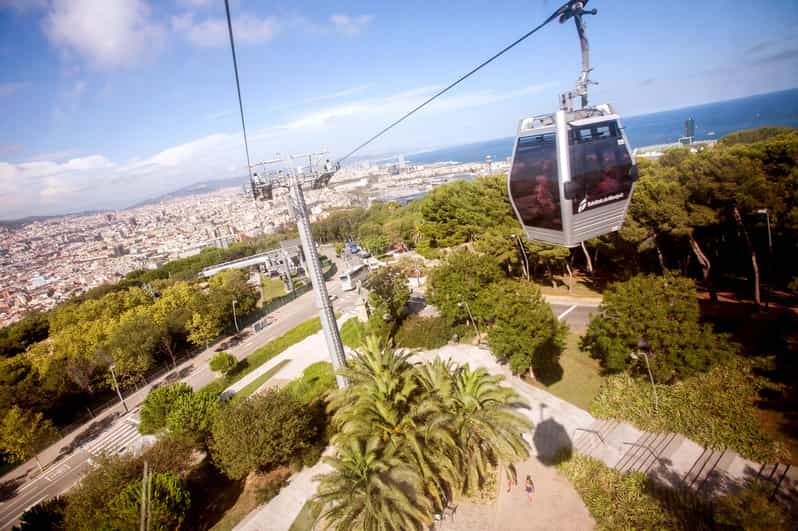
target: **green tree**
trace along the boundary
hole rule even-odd
[[[558,321],[550,307],[543,299],[539,289],[534,284],[507,280],[496,284],[491,290],[492,298],[495,302],[491,317],[495,324],[488,330],[488,340],[493,353],[498,358],[509,362],[512,371],[517,374],[530,371],[531,375],[545,382],[552,382],[560,379],[562,372],[558,360],[564,345],[567,328],[565,324]]]
[[[389,529],[420,529],[431,524],[431,505],[427,499],[416,495],[422,488],[422,483],[415,469],[389,450],[380,449],[378,438],[374,437],[367,440],[355,439],[340,447],[336,456],[323,460],[334,469],[329,473],[321,476],[316,499],[326,508],[321,517],[335,531],[348,531],[354,529],[366,531],[375,531]]]
[[[192,388],[186,383],[181,382],[162,386],[150,392],[141,405],[140,413],[141,421],[138,427],[139,431],[144,434],[154,433],[166,427],[167,418],[182,397],[193,394]]]
[[[15,461],[19,462],[34,457],[40,468],[42,467],[37,454],[42,447],[56,438],[58,434],[50,420],[45,418],[41,412],[35,412],[24,410],[15,405],[5,415],[0,426],[0,450]]]
[[[361,246],[374,256],[382,255],[386,250],[388,248],[389,242],[387,238],[384,234],[369,234],[360,240]]]
[[[639,275],[627,281],[612,284],[604,293],[603,301],[597,313],[591,320],[586,334],[582,340],[582,348],[601,361],[603,368],[612,372],[630,369],[644,374],[646,370],[643,359],[634,360],[629,354],[643,350],[648,354],[652,370],[658,382],[664,383],[705,371],[715,364],[730,358],[736,349],[724,336],[713,333],[711,326],[699,323],[700,315],[694,283],[688,279],[670,274],[663,277]]]
[[[182,395],[177,398],[166,418],[166,427],[173,433],[190,435],[196,438],[203,439],[211,430],[213,423],[221,408],[218,395],[211,392],[200,391],[196,393]]]
[[[66,499],[60,495],[47,499],[26,510],[20,517],[19,524],[13,527],[11,531],[66,531],[64,524],[64,520],[66,505]]]
[[[460,251],[452,254],[438,267],[431,271],[428,277],[428,299],[451,324],[467,322],[469,308],[478,321],[491,313],[491,299],[486,293],[491,285],[505,277],[494,257]]]
[[[388,313],[393,321],[399,320],[411,294],[411,290],[408,286],[406,277],[398,267],[392,266],[386,266],[371,272],[364,285],[370,292],[369,297],[373,307],[380,307]]]
[[[150,315],[147,308],[137,307],[124,313],[116,324],[111,330],[107,344],[107,348],[110,353],[117,376],[121,384],[139,379],[152,367],[156,351],[160,343],[162,330],[157,325]]]
[[[149,529],[157,531],[170,531],[178,528],[185,518],[191,505],[190,494],[183,480],[172,473],[156,473],[150,477]],[[142,493],[142,481],[138,480],[130,483],[109,502],[109,511],[117,528],[134,530],[138,528],[140,524]]]
[[[235,356],[227,352],[219,352],[209,361],[209,365],[212,371],[219,372],[227,374],[235,368],[238,362]]]
[[[217,415],[212,426],[212,438],[210,444],[211,455],[217,466],[230,478],[239,479],[256,470],[286,463],[307,448],[317,435],[317,427],[310,412],[288,391],[279,391],[272,389],[262,394],[252,397],[232,406],[222,415]]]
[[[135,481],[141,481],[141,465],[139,460],[129,455],[111,457],[101,456],[95,459],[95,464],[78,484],[66,493],[67,503],[65,514],[65,528],[69,530],[82,531],[94,531],[100,529],[114,529],[112,517],[108,509],[109,502],[129,484]]]
[[[502,377],[489,375],[482,367],[473,371],[466,365],[456,369],[450,393],[454,403],[454,423],[458,444],[463,456],[464,489],[468,491],[480,487],[488,476],[490,466],[504,465],[507,474],[515,474],[512,463],[529,458],[529,446],[521,434],[532,431],[533,424],[515,409],[528,406],[511,388],[500,385]]]

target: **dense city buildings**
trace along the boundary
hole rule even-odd
[[[291,221],[284,197],[286,190],[275,190],[274,201],[254,203],[239,185],[214,191],[169,199],[123,210],[50,218],[17,225],[0,225],[0,327],[8,325],[34,310],[46,311],[59,303],[101,284],[115,282],[133,270],[156,267],[168,261],[196,254],[206,247],[224,247],[235,241],[272,232]],[[376,200],[405,200],[422,195],[434,186],[455,178],[466,178],[488,171],[488,164],[441,163],[424,167],[408,165],[401,161],[384,164],[363,163],[339,171],[330,187],[320,190],[307,190],[305,194],[312,221],[334,209],[368,204]],[[492,163],[492,171],[502,171],[502,163]]]

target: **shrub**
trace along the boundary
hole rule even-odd
[[[643,350],[648,352],[652,371],[657,382],[667,382],[705,371],[715,364],[730,359],[736,350],[724,335],[714,334],[711,326],[698,323],[700,315],[695,286],[692,280],[673,275],[662,277],[639,275],[627,281],[613,284],[604,292],[603,301],[598,314],[592,318],[580,347],[599,360],[607,371],[616,372],[630,368],[641,374],[646,374],[645,361],[632,359],[630,353]]]
[[[149,434],[154,433],[164,428],[166,424],[167,417],[181,397],[192,394],[192,388],[187,384],[181,382],[162,386],[150,392],[144,401],[141,406],[140,413],[141,421],[138,427],[139,431],[143,434]]]
[[[431,317],[425,317],[417,315],[411,315],[401,325],[395,336],[395,343],[397,347],[411,348],[434,349],[439,348],[447,344],[455,333],[455,329],[449,325],[446,319],[441,316]]]
[[[231,354],[227,352],[219,352],[209,361],[209,365],[212,371],[227,374],[235,368],[237,364],[236,358]]]
[[[754,373],[751,362],[746,360],[734,360],[728,364],[716,367],[700,377],[694,377],[672,385],[657,384],[658,412],[654,415],[654,401],[650,382],[644,378],[635,378],[626,374],[612,376],[607,379],[592,403],[590,411],[595,417],[628,420],[643,430],[675,432],[683,434],[701,445],[714,448],[731,448],[744,457],[763,462],[775,462],[782,456],[783,449],[781,445],[772,441],[761,427],[753,399],[765,381]]]
[[[212,424],[220,408],[219,395],[208,391],[181,395],[174,403],[166,419],[166,426],[172,432],[180,434],[189,434],[197,438],[202,439],[210,432]]]
[[[239,479],[245,477],[249,472],[289,462],[292,456],[308,447],[317,435],[317,428],[309,411],[289,392],[272,389],[237,404],[225,410],[225,414],[217,416],[212,427],[212,438],[210,445],[212,457],[217,466],[231,479]]]
[[[587,456],[576,455],[556,466],[572,482],[597,524],[598,529],[676,529],[680,527],[672,514],[663,507],[659,500],[649,493],[648,484],[650,480],[643,474],[639,472],[624,474],[607,467],[599,461]]]
[[[686,488],[673,489],[655,482],[640,472],[621,473],[588,456],[577,455],[558,464],[558,468],[572,483],[596,521],[598,529],[662,529],[729,530],[733,529],[786,531],[795,528],[787,509],[777,501],[770,500],[768,496],[773,487],[758,481],[746,484],[732,494],[728,494],[709,500],[699,496],[694,490]]]

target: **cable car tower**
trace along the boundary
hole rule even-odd
[[[250,168],[252,196],[257,200],[270,201],[274,199],[273,188],[283,188],[289,191],[287,197],[289,213],[296,220],[299,236],[305,256],[305,262],[314,291],[323,331],[339,388],[346,387],[348,383],[345,377],[339,374],[339,370],[345,366],[345,353],[338,329],[333,307],[328,294],[317,250],[312,234],[311,226],[303,191],[303,186],[314,190],[325,188],[340,166],[331,164],[328,160],[322,168],[317,168],[314,158],[325,154],[325,152],[289,156],[287,161],[278,155],[275,159],[254,163]],[[308,165],[300,171],[294,164],[295,159],[308,159]],[[271,165],[281,165],[284,169],[268,171]],[[253,170],[262,167],[268,170],[258,173]]]
[[[584,10],[588,0],[576,1],[571,0],[554,13],[562,24],[573,17],[580,42],[582,58],[582,69],[574,90],[560,95],[559,110],[554,113],[524,118],[519,122],[507,184],[509,196],[515,212],[529,239],[562,246],[573,247],[588,239],[619,230],[623,222],[637,175],[637,170],[620,118],[609,104],[590,106],[588,102],[588,86],[593,83],[590,79],[589,48],[583,16],[597,14],[596,10]],[[574,99],[579,99],[580,108],[574,109]]]

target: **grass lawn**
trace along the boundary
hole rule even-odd
[[[581,408],[588,410],[591,402],[596,395],[604,379],[600,374],[600,366],[597,360],[590,358],[589,354],[581,351],[579,347],[579,336],[570,332],[566,341],[566,347],[560,358],[560,364],[563,370],[562,378],[558,381],[547,386],[537,381],[529,382]]]
[[[286,294],[285,286],[282,280],[278,278],[271,278],[261,275],[261,280],[263,295],[263,300],[264,304],[282,295]]]
[[[308,320],[298,325],[254,352],[240,362],[238,366],[231,374],[218,378],[204,387],[203,390],[212,389],[216,390],[220,393],[225,389],[291,346],[320,331],[321,327],[319,317]]]
[[[261,375],[234,395],[232,399],[232,403],[238,402],[248,397],[257,390],[267,381],[287,364],[292,360],[282,360],[282,361]]]
[[[307,501],[294,521],[288,531],[312,531],[313,527],[321,512],[321,506],[311,501]]]
[[[364,325],[355,317],[352,317],[343,324],[340,329],[340,334],[343,344],[348,347],[354,349],[359,348],[363,340]]]

